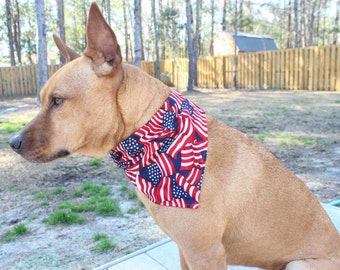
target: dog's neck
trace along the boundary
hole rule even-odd
[[[123,64],[124,75],[123,82],[120,88],[117,92],[117,100],[123,123],[123,129],[122,140],[124,140],[149,121],[156,111],[156,108],[160,108],[171,92],[171,89],[158,80],[150,76],[138,68],[128,64]]]

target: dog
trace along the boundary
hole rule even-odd
[[[227,264],[250,266],[271,270],[340,270],[340,236],[320,204],[303,182],[287,169],[268,151],[252,138],[216,120],[186,98],[136,67],[122,62],[121,51],[115,35],[103,17],[96,3],[92,3],[88,17],[87,30],[87,47],[81,57],[54,35],[56,44],[68,62],[49,79],[41,91],[41,110],[33,120],[10,140],[10,146],[27,160],[37,162],[46,162],[76,153],[92,156],[110,155],[136,187],[138,196],[161,229],[175,241],[179,249],[181,269],[185,270],[216,269],[227,269]]]

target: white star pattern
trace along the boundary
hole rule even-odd
[[[172,182],[173,186],[172,184],[172,189],[173,197],[177,199],[182,198],[187,198],[188,195],[181,186],[177,184],[175,179],[173,179]]]
[[[147,167],[148,177],[149,175],[148,179],[155,185],[157,185],[160,181],[162,177],[162,173],[159,167],[156,163],[152,163]]]
[[[129,137],[121,143],[123,148],[127,151],[129,155],[134,156],[138,156],[143,150],[143,145],[138,143],[137,139],[131,136]]]
[[[176,113],[172,112],[165,111],[163,121],[163,126],[165,129],[174,130],[175,130],[176,127],[175,126],[174,117],[175,119],[175,114]]]
[[[203,172],[200,177],[199,181],[196,185],[197,188],[201,190],[203,177]]]
[[[188,110],[190,115],[192,115],[194,110],[194,107],[190,105],[188,99],[186,99],[183,103],[181,108],[180,111],[181,112],[185,110],[186,109]]]
[[[175,138],[174,138],[168,137],[170,138],[166,138],[163,143],[161,147],[160,147],[158,151],[161,153],[166,153],[169,148],[175,140]]]

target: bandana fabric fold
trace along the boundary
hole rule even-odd
[[[178,92],[173,91],[161,107],[149,121],[132,135],[120,143],[110,154],[117,165],[124,170],[130,181],[153,202],[160,205],[167,206],[187,208],[197,208],[199,205],[200,193],[206,160],[208,144],[208,130],[205,112]]]

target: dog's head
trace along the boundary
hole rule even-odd
[[[122,118],[117,101],[117,93],[123,81],[122,56],[115,34],[106,22],[101,13],[97,4],[93,3],[90,8],[87,27],[87,46],[82,57],[70,49],[56,35],[54,38],[58,47],[67,60],[67,64],[60,69],[47,81],[40,94],[41,110],[35,118],[14,137],[10,141],[10,146],[18,153],[30,161],[45,162],[77,152],[88,155],[97,156],[106,154],[110,148],[115,146],[120,135]]]

